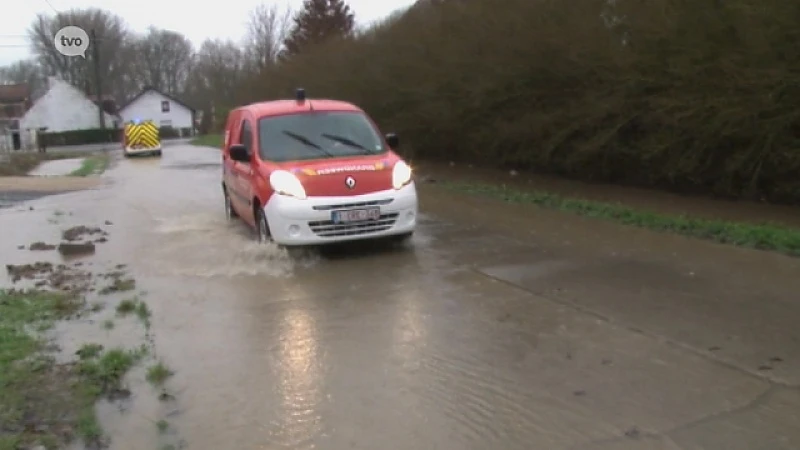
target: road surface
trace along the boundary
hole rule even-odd
[[[28,263],[41,256],[16,247],[37,240],[53,241],[65,226],[111,223],[109,242],[98,246],[93,263],[128,263],[153,312],[153,332],[159,355],[175,372],[170,386],[177,395],[177,407],[169,419],[191,449],[428,449],[745,450],[800,449],[800,267],[796,259],[622,227],[563,214],[448,193],[432,185],[420,185],[423,219],[410,247],[350,249],[294,255],[256,244],[244,225],[224,222],[217,150],[177,145],[165,148],[163,158],[121,160],[106,173],[107,182],[91,190],[48,197],[0,211],[3,257]],[[158,448],[153,423],[163,407],[146,395],[136,395],[125,412],[101,405],[104,423],[117,449]],[[68,338],[76,342],[93,339],[99,328],[95,323],[85,335]],[[57,225],[48,220],[56,210],[68,211]]]

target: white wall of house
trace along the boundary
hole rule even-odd
[[[174,128],[193,128],[192,115],[192,111],[188,108],[153,90],[149,90],[137,98],[130,104],[124,107],[119,113],[124,123],[133,120],[151,120],[159,126],[170,126]],[[167,102],[168,111],[162,111],[162,102]]]
[[[100,128],[100,124],[97,105],[86,97],[82,92],[68,83],[59,79],[50,77],[49,88],[45,94],[36,101],[20,120],[20,128],[24,130],[47,127],[47,133],[53,133],[77,130]],[[119,119],[105,112],[105,123],[107,128],[113,128],[114,122],[118,122]]]

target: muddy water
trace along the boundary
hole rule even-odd
[[[146,392],[136,395],[122,413],[110,405],[101,405],[105,427],[113,433],[112,449],[156,448],[153,423],[165,414],[190,449],[528,449],[599,448],[607,449],[754,448],[766,442],[771,450],[800,448],[792,422],[777,417],[796,417],[800,408],[796,389],[774,387],[770,380],[607,319],[541,297],[481,272],[480,266],[506,258],[532,263],[524,273],[545,279],[580,264],[579,260],[562,261],[536,245],[487,231],[467,220],[456,223],[427,215],[409,247],[356,246],[345,249],[290,255],[273,247],[256,245],[247,227],[223,220],[219,156],[214,149],[171,146],[161,159],[125,159],[107,173],[107,188],[37,200],[33,213],[22,207],[1,214],[3,255],[30,262],[39,257],[15,248],[32,240],[53,241],[67,223],[94,225],[110,221],[111,240],[98,248],[92,264],[127,263],[153,312],[152,334],[159,355],[176,373],[167,386],[177,399],[163,406]],[[141,331],[123,326],[116,330],[137,346]],[[47,219],[53,210],[70,211],[60,226],[49,223]],[[75,343],[93,340],[92,332],[68,338]],[[134,372],[131,382],[142,384],[143,372]],[[720,429],[739,429],[734,439]]]

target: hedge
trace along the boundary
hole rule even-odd
[[[63,146],[120,142],[121,138],[121,129],[85,129],[83,130],[75,130],[63,132],[47,133],[43,134],[43,142],[48,146]]]
[[[571,0],[481,0],[459,1],[418,1],[410,12],[379,25],[353,38],[329,43],[301,54],[241,85],[236,104],[293,96],[294,87],[305,87],[309,96],[343,99],[362,106],[387,131],[397,131],[416,157],[469,162],[536,171],[591,181],[624,184],[800,205],[800,6],[798,0]]]
[[[43,133],[44,141],[47,146],[63,146],[121,142],[122,138],[122,129],[85,129],[64,132],[50,133]],[[160,127],[159,132],[161,139],[179,138],[183,133],[183,137],[191,136],[191,128]]]

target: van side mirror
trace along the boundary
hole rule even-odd
[[[394,133],[387,133],[385,137],[386,141],[390,148],[395,149],[399,147],[399,137]]]
[[[233,144],[229,147],[229,151],[231,159],[235,161],[249,163],[251,159],[250,155],[246,147],[242,144]]]

